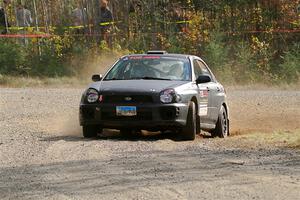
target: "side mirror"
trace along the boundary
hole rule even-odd
[[[103,77],[102,77],[101,73],[100,75],[98,74],[92,76],[92,81],[96,82],[101,81]]]
[[[199,84],[207,83],[211,82],[211,80],[210,76],[205,75],[201,75],[197,78],[196,83]]]

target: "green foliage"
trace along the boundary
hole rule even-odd
[[[243,43],[238,43],[235,51],[234,60],[232,63],[232,66],[233,74],[235,78],[236,82],[240,83],[255,82],[255,77],[257,77],[257,71],[255,70],[256,62],[253,58],[253,54],[251,50],[250,44],[249,44],[242,42]]]
[[[35,55],[31,56],[31,65],[30,74],[35,76],[39,76],[44,77],[42,76],[50,77],[54,77],[67,75],[70,73],[69,72],[66,67],[62,64],[58,56],[54,54],[52,49],[47,47],[42,47],[43,53],[39,56]]]
[[[283,58],[283,63],[279,65],[281,70],[280,73],[280,77],[285,80],[289,83],[295,82],[299,80],[300,70],[300,43],[297,43],[292,47],[290,51],[285,52]]]
[[[225,64],[228,62],[229,50],[225,43],[225,42],[222,41],[224,37],[221,34],[217,33],[213,33],[210,40],[205,47],[204,52],[204,56],[207,62],[213,70],[222,71]]]
[[[71,73],[67,66],[62,63],[64,58],[62,55],[63,48],[57,43],[48,41],[44,43],[39,44],[38,48],[33,44],[24,45],[22,41],[18,41],[14,42],[7,40],[0,40],[0,74],[7,75],[17,75],[53,77],[60,76],[71,75]]]
[[[25,68],[26,68],[25,63],[24,48],[23,50],[22,46],[18,45],[13,42],[1,39],[0,40],[0,74],[11,74],[13,75],[22,73]]]

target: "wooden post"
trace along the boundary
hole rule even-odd
[[[35,19],[36,29],[38,33],[39,31],[39,27],[38,18],[37,9],[36,2],[37,1],[33,0],[33,3],[35,15]],[[38,44],[38,48],[39,54],[41,57],[41,50],[40,45],[39,38],[37,38]]]
[[[131,6],[129,1],[128,0],[124,1],[126,2],[125,5],[125,10],[124,8],[125,12],[124,14],[125,16],[125,22],[124,22],[127,34],[127,40],[131,39],[130,38],[130,17],[129,19],[130,11],[130,6]]]
[[[100,39],[99,34],[101,33],[100,30],[100,19],[101,13],[100,4],[99,0],[94,0],[94,7],[96,18],[95,16],[94,23],[94,29],[96,33],[96,40],[98,44],[100,41]]]

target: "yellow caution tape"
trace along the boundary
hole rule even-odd
[[[18,31],[21,30],[33,30],[39,28],[40,29],[44,29],[47,27],[6,27],[8,28],[1,26],[0,29],[5,29]]]
[[[178,21],[174,23],[179,24],[191,23],[193,21],[189,20],[184,20],[186,21]],[[171,21],[171,23],[172,23],[172,22]]]
[[[289,22],[292,24],[298,26],[300,25],[300,20],[296,21]]]
[[[32,31],[36,29],[44,29],[48,28],[49,29],[57,29],[61,27],[51,27],[53,26],[45,27],[40,27],[42,26],[37,27],[33,26],[29,27],[19,27],[15,26],[13,27],[7,27],[8,30],[18,31],[23,30],[28,30]],[[67,29],[81,29],[87,27],[92,27],[93,25],[91,24],[89,25],[85,25],[87,26],[82,25],[78,26],[66,26],[60,28]],[[117,21],[115,22],[103,22],[98,24],[101,26],[107,26],[112,25],[123,22],[121,21]],[[170,24],[174,23],[176,24],[180,24],[191,23],[191,21],[189,20],[183,20],[185,21],[168,22],[161,22],[163,23]],[[0,26],[0,29],[6,29],[6,27],[2,26]]]
[[[101,26],[105,26],[112,25],[115,23],[113,22],[103,22],[98,24]]]
[[[98,25],[103,26],[113,25],[118,23],[122,23],[122,21],[115,21],[113,22],[103,22]]]
[[[70,26],[66,28],[73,29],[80,29],[85,27],[83,26]]]

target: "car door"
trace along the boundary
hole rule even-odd
[[[224,98],[224,96],[222,93],[222,86],[217,82],[215,77],[205,62],[201,60],[198,60],[199,64],[201,68],[202,74],[205,75],[210,76],[212,81],[209,83],[208,84],[209,90],[208,107],[209,115],[208,113],[209,119],[209,123],[216,124],[217,120],[218,120],[218,116],[222,101],[222,98]]]
[[[199,104],[198,114],[200,117],[201,124],[209,124],[210,118],[209,113],[209,93],[210,83],[204,83],[202,84],[198,84],[197,86],[198,90]],[[196,79],[201,75],[203,74],[199,63],[198,60],[194,59],[193,62],[195,79]]]

